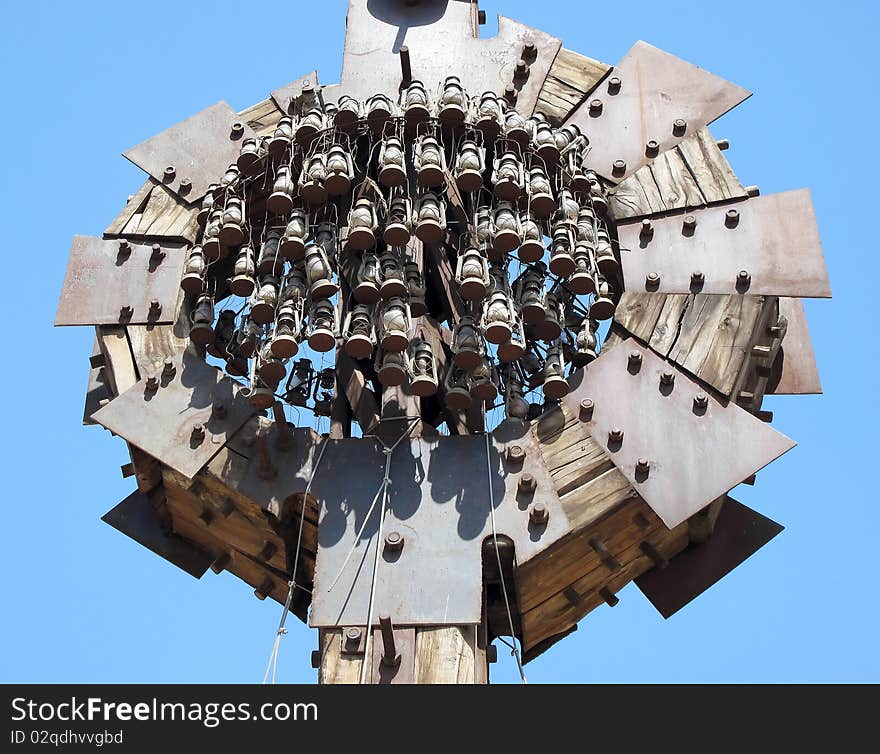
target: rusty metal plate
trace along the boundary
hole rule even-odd
[[[101,406],[103,400],[109,401],[112,397],[104,375],[103,356],[100,348],[97,333],[94,340],[86,394],[84,403],[82,424],[85,426],[97,424],[91,417]]]
[[[781,375],[770,393],[777,395],[821,394],[823,392],[802,300],[797,298],[779,298],[779,314],[787,320],[787,328],[780,348],[781,358]]]
[[[740,294],[828,298],[831,292],[809,190],[803,189],[753,198],[742,202],[695,210],[690,213],[651,220],[650,231],[645,231],[641,223],[618,226],[624,281],[626,290],[668,293]],[[689,216],[697,221],[692,231],[685,231],[684,218]],[[703,274],[702,283],[695,283],[692,277],[696,271]],[[659,274],[659,281],[649,282],[648,275]],[[735,219],[728,219],[727,212],[739,213]],[[748,277],[743,281],[739,276],[744,270]]]
[[[227,441],[253,414],[253,410],[237,384],[195,354],[186,351],[174,357],[174,375],[169,377],[163,371],[158,374],[160,386],[151,392],[147,387],[147,378],[142,379],[92,416],[95,421],[190,479],[221,450]],[[212,409],[215,403],[226,408],[222,417]],[[204,431],[202,438],[193,428],[201,424]]]
[[[487,89],[502,94],[507,86],[514,84],[514,69],[521,56],[523,46],[527,41],[536,44],[536,58],[529,61],[529,76],[514,86],[518,89],[517,110],[527,116],[532,113],[547,74],[561,46],[562,40],[499,15],[497,37],[477,39],[470,3],[457,1],[425,3],[408,5],[397,0],[350,0],[349,4],[340,93],[346,93],[362,101],[380,91],[396,100],[401,82],[401,67],[398,51],[404,45],[408,48],[413,78],[423,82],[432,100],[436,98],[447,75],[457,75],[470,95],[477,97]]]
[[[380,546],[377,584],[373,617],[388,613],[396,625],[477,624],[481,618],[481,554],[483,540],[491,534],[485,442],[485,435],[403,440],[392,457],[391,487],[382,537],[396,531],[405,539],[400,553],[390,553]],[[322,505],[310,626],[366,625],[372,572],[377,552],[378,505],[357,537],[384,472],[384,456],[377,441],[370,438],[333,441],[327,449],[311,489]],[[517,430],[507,425],[493,435],[490,455],[497,531],[514,541],[517,563],[530,559],[566,534],[570,528],[547,471],[522,424]],[[526,452],[525,462],[518,466],[509,464],[503,451],[507,444],[519,444]],[[540,500],[550,515],[542,526],[530,524],[529,507]],[[520,473],[531,473],[538,483],[535,493],[525,494],[516,492]]]
[[[372,684],[389,685],[414,684],[415,680],[414,673],[416,646],[416,630],[412,628],[394,628],[395,649],[400,658],[400,662],[395,666],[383,663],[384,648],[381,630],[377,627],[373,631],[373,635],[371,641],[372,669]]]
[[[575,416],[580,402],[588,398],[595,403],[589,431],[634,488],[670,529],[675,527],[794,446],[794,442],[732,402],[722,403],[676,365],[665,361],[632,337],[601,353],[599,358],[584,369],[580,384],[564,399]],[[616,429],[623,430],[623,443],[612,443],[609,433]],[[661,384],[661,375],[666,372],[673,375],[672,385]],[[637,469],[640,460],[646,460],[649,466],[646,474]],[[697,395],[706,398],[705,408],[698,407]],[[635,365],[634,355],[639,355],[641,366]]]
[[[270,95],[279,109],[284,113],[288,113],[288,107],[291,100],[299,97],[302,93],[303,87],[308,84],[316,88],[319,86],[318,76],[317,71],[313,71],[291,82],[284,86],[272,91]]]
[[[89,236],[74,236],[67,269],[55,320],[55,326],[141,324],[172,324],[175,320],[180,281],[185,260],[185,248],[182,244],[161,243],[161,253],[155,256],[151,245],[130,243],[128,251],[121,250],[119,240],[106,240]],[[157,311],[151,304],[155,299],[161,308]],[[123,307],[131,307],[131,312],[123,311]]]
[[[712,536],[704,543],[691,545],[670,561],[666,569],[653,569],[635,579],[635,583],[664,618],[668,618],[719,581],[782,531],[784,527],[733,499],[728,498],[723,505]]]
[[[236,161],[243,138],[255,135],[253,131],[225,102],[221,101],[156,135],[122,154],[189,204],[203,197],[210,183],[217,182],[230,164]],[[166,177],[167,167],[174,167],[173,175]]]
[[[174,565],[198,579],[203,575],[212,561],[212,556],[176,535],[164,532],[146,496],[142,493],[136,490],[102,517],[103,521]]]
[[[751,96],[750,92],[640,40],[609,73],[602,84],[576,109],[566,122],[577,124],[590,140],[591,148],[586,158],[586,165],[616,184],[650,161],[646,147],[649,141],[657,141],[660,153],[672,148],[682,139],[693,134]],[[613,95],[606,82],[616,78],[620,81],[619,91]],[[626,168],[617,172],[612,167],[616,160],[623,160]],[[601,113],[590,105],[593,100],[601,101]],[[684,128],[674,128],[677,120],[684,120]]]

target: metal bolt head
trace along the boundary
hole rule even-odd
[[[696,286],[700,286],[704,283],[705,279],[704,273],[701,271],[694,271],[691,276],[691,283]]]
[[[656,157],[659,153],[659,143],[655,140],[649,140],[646,145],[645,153],[647,157]]]
[[[623,159],[618,159],[613,162],[612,167],[612,175],[616,177],[621,176],[625,173],[626,169],[626,163]]]
[[[131,250],[131,246],[129,241],[125,239],[119,239],[119,251],[123,253],[129,253]]]
[[[398,531],[391,531],[384,537],[384,545],[386,550],[392,552],[398,552],[404,547],[404,537]]]
[[[156,314],[158,314],[161,312],[162,306],[158,299],[152,298],[150,304],[150,311]]]
[[[537,486],[537,481],[530,473],[525,473],[520,476],[518,483],[518,491],[521,493],[533,493]]]
[[[637,369],[641,366],[643,358],[642,353],[636,350],[630,352],[628,359],[628,363],[629,367]]]
[[[148,376],[146,382],[146,387],[148,391],[154,391],[158,389],[159,385],[159,380],[157,375],[152,371]]]
[[[701,410],[707,408],[708,404],[708,396],[704,393],[698,393],[694,398],[694,407]]]
[[[523,60],[519,60],[516,64],[515,71],[515,77],[522,79],[527,78],[530,72],[530,68],[528,64]]]
[[[517,92],[516,88],[511,85],[505,87],[504,95],[509,104],[515,104],[517,100]]]
[[[549,513],[546,507],[543,503],[534,503],[529,510],[529,517],[532,524],[539,525],[544,524],[548,521]]]
[[[192,187],[192,182],[187,178],[185,178],[180,181],[179,186],[179,192],[183,194],[189,192]]]
[[[120,319],[126,319],[130,318],[133,314],[133,308],[129,305],[123,305],[120,310]]]
[[[507,453],[506,453],[508,462],[515,463],[523,463],[525,456],[525,452],[521,446],[517,445],[512,445],[507,448]]]
[[[522,55],[524,59],[529,60],[534,59],[537,54],[537,48],[534,42],[529,41],[524,43],[522,50]]]
[[[649,472],[650,464],[648,460],[644,458],[639,458],[636,465],[636,471],[640,473],[645,474]]]
[[[358,627],[350,627],[345,630],[345,638],[347,642],[358,642],[361,637],[361,629]]]
[[[645,285],[648,290],[655,290],[659,287],[660,281],[660,274],[656,272],[652,272],[646,275],[646,280]]]
[[[750,273],[746,270],[740,270],[737,276],[737,284],[742,286],[746,286],[750,284],[751,280]]]
[[[164,170],[163,176],[166,181],[172,181],[176,173],[176,168],[172,165],[168,165]]]
[[[661,373],[660,378],[660,384],[665,386],[669,386],[673,384],[675,379],[675,375],[673,371],[666,370]]]
[[[592,99],[589,104],[589,114],[595,116],[600,115],[603,110],[603,102],[599,99]]]
[[[193,425],[191,439],[198,441],[204,439],[205,435],[205,426],[201,423],[197,423]]]
[[[731,228],[737,226],[739,221],[740,215],[737,209],[729,209],[725,214],[725,223],[726,227]]]
[[[687,123],[684,119],[678,118],[673,123],[673,136],[682,136],[685,132],[687,127]]]
[[[162,373],[164,377],[170,378],[174,376],[176,372],[176,367],[174,361],[170,358],[166,358],[163,362],[163,368]]]
[[[624,436],[624,431],[619,428],[612,428],[608,435],[609,443],[618,444],[622,443]]]
[[[593,401],[589,399],[581,401],[579,408],[579,417],[580,421],[585,422],[591,421],[593,415],[594,407]]]
[[[238,138],[243,134],[244,130],[244,125],[240,122],[236,122],[232,124],[231,131],[231,138]],[[305,91],[305,85],[302,90]]]
[[[640,233],[644,236],[649,236],[653,234],[653,227],[652,220],[647,219],[642,220]]]
[[[615,76],[610,78],[608,82],[608,94],[615,95],[619,93],[621,86],[621,82],[620,78]]]
[[[697,222],[696,217],[692,215],[686,215],[683,221],[683,230],[691,230],[695,229]]]

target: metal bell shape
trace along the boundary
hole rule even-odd
[[[214,329],[212,338],[207,345],[206,349],[209,354],[219,359],[225,359],[230,358],[231,354],[227,354],[227,350],[233,340],[235,331],[235,318],[236,314],[233,310],[225,309],[220,312]]]
[[[438,387],[438,380],[436,368],[436,361],[430,344],[419,338],[412,341],[411,346],[412,356],[410,362],[411,367],[410,394],[421,397],[426,397],[436,394]]]
[[[440,242],[444,236],[446,227],[445,210],[445,204],[435,193],[427,192],[419,198],[416,212],[417,218],[415,233],[418,238],[424,242],[432,244]]]
[[[590,185],[590,201],[592,206],[598,214],[605,216],[608,210],[608,202],[606,193],[600,180],[594,172],[588,171],[586,175]]]
[[[257,373],[262,381],[269,387],[275,388],[285,376],[286,372],[286,367],[282,360],[272,352],[271,342],[266,342],[260,350],[257,368]]]
[[[247,137],[243,139],[236,165],[242,173],[246,174],[258,164],[260,155],[260,140],[256,137]]]
[[[475,222],[474,222],[477,247],[483,251],[488,251],[491,247],[493,230],[492,232],[491,214],[490,209],[484,205],[477,208]]]
[[[400,139],[394,135],[381,141],[378,163],[379,168],[378,175],[379,182],[383,185],[389,187],[395,187],[406,183],[406,171],[404,147]]]
[[[301,326],[301,316],[298,308],[291,304],[284,304],[279,307],[274,330],[270,346],[272,354],[276,357],[282,359],[288,359],[296,355],[299,347],[297,340]]]
[[[545,268],[541,263],[526,270],[517,282],[517,297],[521,314],[524,321],[529,324],[536,324],[544,321],[546,314]]]
[[[406,302],[401,298],[391,298],[382,305],[380,323],[381,345],[384,352],[399,352],[405,350],[409,341],[409,332],[411,324],[411,316]]]
[[[300,194],[305,201],[314,206],[323,205],[327,200],[328,193],[325,184],[327,172],[325,155],[321,152],[316,152],[310,156],[304,165],[301,175],[299,185]]]
[[[527,264],[538,262],[543,258],[544,252],[543,230],[539,222],[532,212],[524,212],[520,214],[521,240],[517,253],[519,260]]]
[[[553,292],[549,292],[546,297],[546,312],[543,321],[535,324],[534,328],[536,336],[541,340],[548,342],[552,342],[561,336],[563,330],[565,318],[565,313],[564,306],[559,296]]]
[[[332,196],[337,196],[345,194],[349,191],[354,174],[352,159],[350,154],[341,144],[333,144],[328,151],[326,158],[326,172],[325,187],[328,194]]]
[[[189,336],[191,341],[198,346],[206,346],[213,338],[214,306],[213,296],[206,294],[202,294],[197,300],[191,315],[191,324]]]
[[[569,393],[570,387],[564,373],[565,367],[561,344],[556,340],[548,349],[543,372],[544,381],[543,386],[543,392],[546,398],[557,400],[562,398]]]
[[[213,261],[225,256],[225,252],[220,241],[219,235],[222,224],[222,209],[213,209],[207,221],[202,241],[202,249],[206,258]]]
[[[544,219],[550,216],[556,207],[550,182],[544,169],[539,166],[532,166],[529,172],[528,189],[529,207],[537,218]]]
[[[362,117],[360,103],[355,99],[349,95],[344,95],[339,99],[338,108],[334,116],[334,126],[344,132],[350,132],[356,129],[358,120]]]
[[[538,156],[544,161],[545,165],[555,165],[559,160],[560,152],[557,146],[555,136],[551,127],[546,121],[538,121],[535,125],[535,129],[532,139],[535,144]]]
[[[491,281],[490,281],[487,261],[483,254],[475,247],[468,247],[458,258],[455,280],[462,298],[467,301],[476,301],[485,298]]]
[[[333,273],[324,250],[317,241],[309,245],[306,250],[305,257],[305,264],[306,278],[309,285],[309,296],[313,299],[323,299],[328,298],[336,294],[338,287],[333,280]]]
[[[513,205],[505,201],[498,203],[493,214],[493,235],[492,248],[496,256],[502,256],[518,247],[521,241],[521,231],[518,214]]]
[[[482,187],[483,181],[484,160],[483,151],[473,139],[466,139],[461,142],[457,156],[453,173],[457,185],[460,190],[466,192],[478,191]]]
[[[468,98],[457,76],[448,76],[445,81],[438,105],[439,115],[440,120],[455,123],[463,123],[468,105]]]
[[[228,246],[239,246],[245,239],[245,206],[242,198],[235,196],[228,196],[221,218],[221,225],[219,236],[221,244]]]
[[[315,107],[308,110],[302,118],[296,124],[294,136],[297,141],[304,144],[310,142],[316,133],[324,129],[325,125],[325,119],[323,111],[319,108]]]
[[[406,296],[407,289],[404,271],[398,254],[387,248],[379,257],[381,282],[380,295],[382,299],[401,298]]]
[[[403,384],[406,379],[408,368],[407,357],[405,353],[401,351],[388,351],[381,354],[381,359],[377,365],[377,375],[381,384],[385,387],[396,387]]]
[[[463,315],[454,330],[452,347],[454,363],[459,367],[466,370],[472,369],[477,365],[484,354],[485,350],[482,337],[473,318],[467,315]]]
[[[197,213],[197,221],[200,227],[205,227],[207,221],[210,214],[214,208],[214,194],[219,188],[219,184],[213,183],[208,186],[207,191],[201,202],[200,207]]]
[[[278,296],[279,282],[278,278],[273,275],[264,275],[261,280],[259,289],[255,293],[251,305],[251,311],[250,315],[254,322],[261,325],[271,323],[274,319]]]
[[[606,229],[600,225],[597,230],[596,263],[599,271],[606,279],[616,277],[620,269],[620,265],[614,254],[608,234]]]
[[[405,113],[405,118],[408,124],[414,124],[426,121],[430,116],[430,109],[427,91],[421,81],[416,80],[412,80],[406,90],[403,98]]]
[[[309,314],[308,341],[309,347],[318,352],[327,352],[335,348],[336,326],[335,306],[326,300],[313,301]]]
[[[184,269],[184,273],[180,283],[181,289],[191,296],[202,292],[205,286],[205,282],[204,278],[207,267],[206,259],[201,246],[194,246],[189,252]]]
[[[255,251],[248,245],[240,247],[234,266],[234,274],[229,284],[230,290],[233,295],[246,298],[250,297],[254,292],[256,284],[255,277],[256,273],[255,256]]]
[[[526,119],[513,108],[511,108],[505,113],[504,124],[504,133],[506,138],[515,142],[523,149],[527,148],[529,144],[530,135]]]
[[[582,367],[596,359],[597,355],[596,349],[597,345],[596,330],[598,327],[598,322],[586,316],[576,337],[576,350],[572,360],[573,367]]]
[[[611,287],[603,277],[598,276],[596,282],[596,297],[590,307],[590,317],[597,320],[601,321],[609,319],[613,316],[616,306],[611,297],[613,293]]]
[[[283,116],[279,121],[267,145],[268,152],[274,157],[280,156],[284,151],[290,147],[293,136],[293,121],[291,117],[287,116]]]
[[[277,229],[271,229],[267,233],[265,238],[261,246],[257,263],[257,270],[258,274],[263,275],[271,274],[280,276],[283,271],[284,265],[284,261],[280,258],[279,249],[281,236],[281,232]]]
[[[529,404],[524,397],[523,386],[521,382],[513,378],[508,378],[507,383],[505,406],[505,414],[508,419],[514,419],[525,420],[527,416],[529,408]]]
[[[356,281],[352,293],[355,300],[361,304],[374,304],[380,299],[379,288],[381,278],[378,259],[375,253],[367,251],[363,254],[356,277]]]
[[[379,131],[391,117],[394,112],[394,106],[390,99],[383,94],[377,94],[367,100],[366,105],[366,115],[367,121],[372,128]]]
[[[414,161],[417,172],[417,179],[420,185],[428,188],[441,186],[444,180],[445,170],[445,159],[442,147],[437,139],[432,136],[425,136],[416,143],[414,155]]]
[[[349,213],[348,220],[348,233],[347,242],[350,248],[357,250],[363,250],[373,247],[376,242],[376,232],[378,223],[374,203],[369,199],[364,197],[357,200]]]
[[[493,139],[497,136],[501,129],[502,113],[502,107],[497,96],[494,92],[489,91],[483,93],[480,98],[477,108],[477,114],[476,127],[483,132],[487,139]]]
[[[518,361],[525,353],[527,346],[527,342],[525,334],[524,324],[521,317],[517,313],[514,306],[511,312],[511,336],[508,342],[497,345],[497,356],[499,361],[507,363]]]
[[[560,277],[566,277],[572,274],[576,268],[573,255],[573,241],[572,234],[569,228],[563,225],[558,225],[553,228],[553,233],[550,251],[549,269],[552,273]]]
[[[513,202],[517,201],[524,191],[523,168],[519,158],[515,152],[509,150],[501,154],[495,162],[495,167],[493,175],[494,193],[500,199]]]
[[[369,306],[358,304],[348,313],[343,331],[344,350],[354,359],[366,359],[372,356],[376,341],[375,331],[372,322],[372,312]]]
[[[267,207],[270,212],[277,214],[287,214],[293,209],[293,203],[294,185],[291,176],[291,170],[289,165],[283,164],[277,168],[273,185],[273,190],[267,200]]]
[[[398,195],[391,199],[383,231],[383,239],[389,246],[405,246],[410,242],[412,227],[412,209],[410,200],[407,196]]]
[[[595,272],[594,266],[592,249],[587,244],[580,242],[575,245],[574,254],[575,270],[569,277],[567,284],[570,291],[577,295],[585,295],[595,292],[593,276]]]
[[[483,330],[486,340],[496,345],[508,342],[512,333],[510,307],[508,296],[505,291],[496,288],[490,295],[484,307],[483,322]]]
[[[293,260],[298,260],[304,257],[306,243],[308,232],[308,223],[306,213],[301,209],[294,209],[291,214],[280,243],[279,250],[283,257]]]
[[[464,369],[454,363],[449,365],[446,377],[444,381],[445,403],[450,409],[458,411],[465,411],[472,405],[473,401],[470,391],[469,379],[468,374]]]
[[[473,399],[485,403],[493,403],[498,394],[498,390],[495,383],[496,379],[495,371],[491,363],[488,358],[484,357],[470,373],[470,392]]]

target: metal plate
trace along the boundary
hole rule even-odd
[[[649,44],[639,40],[604,80],[615,77],[621,80],[619,93],[612,95],[605,84],[600,85],[565,122],[576,123],[590,139],[591,147],[586,159],[586,165],[616,184],[650,161],[646,154],[647,141],[658,141],[660,152],[673,148],[682,139],[695,133],[749,97],[750,92]],[[598,98],[602,103],[601,113],[595,117],[591,115],[590,102]],[[626,162],[625,171],[615,175],[611,167],[617,159]],[[679,118],[687,123],[682,133],[673,133],[673,124]]]
[[[779,314],[787,320],[787,328],[781,345],[782,359],[781,376],[774,388],[768,392],[777,395],[819,394],[823,392],[802,300],[795,298],[779,298]]]
[[[666,569],[653,569],[634,580],[636,584],[664,618],[668,618],[719,581],[782,531],[784,527],[733,499],[728,498],[723,505],[712,536],[704,543],[691,545],[672,560]]]
[[[592,399],[595,407],[590,427],[591,434],[634,488],[670,529],[676,526],[793,447],[795,443],[732,402],[723,403],[671,362],[666,362],[633,338],[601,352],[598,359],[585,368],[581,382],[565,399],[575,416],[581,400]],[[624,437],[619,447],[609,443],[609,432],[615,428],[623,429]],[[671,388],[660,386],[660,376],[665,370],[674,373],[674,382]],[[708,404],[704,411],[695,411],[694,397],[701,393],[707,396]],[[635,471],[640,458],[650,463],[647,479]],[[628,364],[632,352],[641,354],[641,367],[636,370]]]
[[[90,367],[86,395],[85,397],[82,422],[84,426],[97,424],[91,417],[101,406],[101,400],[109,401],[112,397],[105,379],[104,366]],[[94,340],[92,358],[101,358],[102,354],[98,340],[97,333]]]
[[[212,561],[212,556],[181,538],[165,532],[159,523],[147,497],[139,491],[135,491],[103,516],[101,520],[108,524],[153,552],[196,578],[200,578],[205,572]]]
[[[624,281],[626,290],[666,293],[741,294],[829,298],[831,292],[809,190],[801,189],[688,212],[697,220],[694,231],[688,236],[683,233],[683,214],[651,220],[651,233],[645,233],[640,223],[618,226]],[[738,222],[730,228],[726,223],[726,212],[736,210],[739,214]],[[697,271],[703,272],[704,282],[697,288],[692,287],[692,274]],[[651,273],[660,274],[659,285],[653,288],[647,285],[646,278]],[[746,271],[751,278],[747,285],[738,284],[739,271]]]
[[[183,244],[161,243],[164,256],[154,258],[151,245],[130,244],[130,253],[120,253],[119,240],[108,240],[87,236],[74,236],[67,269],[55,320],[55,326],[87,325],[152,324],[172,324],[175,320],[180,281],[186,256]],[[157,315],[150,311],[152,299],[157,299],[162,308]],[[120,311],[125,305],[132,308],[131,316],[123,316]]]
[[[176,368],[173,378],[160,377],[161,386],[153,393],[146,390],[146,379],[142,379],[92,416],[95,421],[190,479],[223,447],[229,437],[242,426],[254,412],[241,393],[239,386],[217,369],[192,353],[186,351],[173,358]],[[225,405],[226,415],[222,419],[211,414],[214,400]],[[193,438],[193,426],[200,423],[206,428],[202,441]]]
[[[284,113],[288,113],[288,107],[290,100],[299,97],[302,93],[303,85],[310,84],[314,87],[318,87],[319,84],[317,70],[312,72],[291,82],[288,84],[272,91],[270,95],[279,109]]]
[[[389,555],[381,548],[373,617],[375,622],[382,613],[390,615],[395,625],[475,624],[481,622],[481,543],[491,533],[484,435],[403,440],[392,457],[390,494],[382,536],[397,530],[405,539],[400,555]],[[360,539],[355,538],[383,477],[384,457],[376,440],[370,438],[333,441],[327,450],[311,489],[322,505],[310,626],[366,625],[372,571],[377,551],[378,507],[369,518]],[[517,563],[530,559],[566,534],[570,528],[547,471],[522,424],[518,430],[507,425],[492,438],[491,458],[497,532],[514,540]],[[520,445],[527,452],[523,466],[513,468],[501,456],[507,443]],[[538,499],[548,508],[549,521],[538,528],[529,522],[529,506]],[[520,472],[530,472],[538,482],[534,495],[518,495],[516,488]]]
[[[230,164],[236,161],[243,138],[255,135],[252,129],[224,101],[211,106],[124,152],[124,156],[189,203],[199,200],[207,191],[209,184],[218,181]],[[173,165],[175,171],[173,179],[165,180],[165,168]],[[190,190],[181,190],[181,182],[188,180],[191,184]],[[232,127],[237,123],[242,125],[242,131],[235,135]]]
[[[401,82],[401,68],[398,51],[402,45],[408,46],[413,78],[423,82],[431,98],[435,100],[446,77],[452,74],[459,76],[462,84],[471,96],[478,96],[487,89],[502,95],[507,86],[513,84],[514,67],[521,56],[523,43],[530,41],[537,46],[537,58],[529,62],[529,76],[518,88],[517,110],[527,116],[532,113],[547,74],[561,46],[562,40],[499,15],[497,36],[485,39],[475,39],[470,3],[455,0],[408,5],[397,0],[350,0],[348,14],[340,93],[346,93],[362,101],[380,91],[396,100]]]

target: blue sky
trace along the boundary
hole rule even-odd
[[[99,235],[144,179],[119,153],[221,98],[238,110],[265,98],[269,91],[316,68],[325,84],[338,80],[346,3],[273,3],[271,12],[229,2],[155,2],[147,3],[2,3],[7,33],[0,51],[4,114],[1,123],[4,165],[0,177],[7,307],[4,418],[0,435],[0,511],[4,535],[0,558],[0,682],[256,682],[263,677],[281,606],[256,600],[245,585],[227,574],[193,580],[98,520],[134,487],[117,470],[127,460],[123,442],[97,427],[79,427],[92,335],[90,329],[51,328],[72,234]],[[819,10],[799,2],[585,4],[509,0],[482,3],[490,20],[483,34],[490,35],[498,12],[561,37],[569,48],[613,64],[640,38],[752,90],[755,96],[712,126],[714,135],[731,141],[727,156],[744,185],[759,184],[763,193],[811,187],[835,298],[806,304],[826,395],[768,399],[777,427],[800,445],[760,474],[756,486],[737,489],[733,496],[785,525],[787,529],[751,560],[667,622],[632,585],[622,592],[619,606],[591,613],[577,632],[526,668],[530,682],[705,681],[880,681],[875,553],[880,521],[875,490],[878,350],[871,315],[879,273],[874,238],[877,199],[871,190],[879,109],[875,95],[877,4],[841,2]],[[308,652],[316,646],[316,634],[292,618],[280,654],[278,681],[313,682]],[[517,679],[513,660],[501,651],[492,678],[503,683]]]

